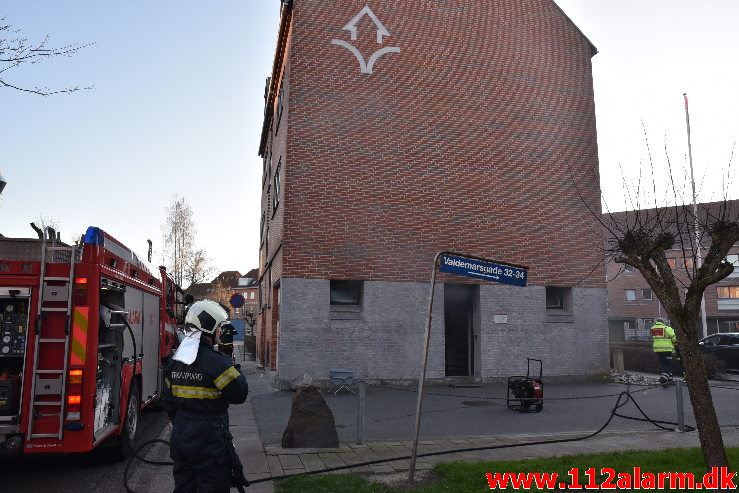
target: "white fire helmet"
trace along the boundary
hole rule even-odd
[[[194,303],[189,309],[186,315],[185,324],[193,327],[207,334],[213,334],[218,327],[228,320],[228,314],[217,302],[209,300],[202,300]]]

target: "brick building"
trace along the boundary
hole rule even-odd
[[[599,228],[600,200],[591,59],[596,49],[552,0],[404,0],[291,0],[283,3],[273,70],[265,91],[265,115],[259,152],[264,159],[259,277],[258,357],[272,379],[285,384],[305,374],[326,379],[329,368],[348,367],[361,377],[393,380],[418,379],[432,260],[439,250],[451,250],[530,266],[528,286],[524,288],[480,283],[446,274],[437,277],[428,374],[430,378],[466,377],[494,379],[525,371],[526,357],[542,358],[547,376],[598,376],[608,368],[605,269],[598,266],[601,250],[591,238]]]
[[[223,304],[229,308],[231,318],[239,332],[237,339],[241,339],[246,335],[251,335],[251,328],[245,320],[258,312],[258,269],[251,269],[248,273],[242,276],[238,271],[224,271],[219,274],[210,282],[192,284],[185,290],[185,294],[191,294],[195,300],[211,299]],[[235,294],[240,294],[244,297],[245,303],[241,308],[230,307],[230,297]]]
[[[642,275],[632,267],[616,263],[611,260],[607,266],[608,292],[608,316],[610,337],[610,341],[652,341],[649,330],[657,318],[669,319],[666,312]],[[734,264],[735,270],[730,276],[707,288],[704,294],[707,325],[707,334],[722,332],[739,332],[739,244],[735,244],[726,259]],[[678,283],[689,285],[689,275],[692,271],[695,258],[691,251],[692,236],[684,249],[677,242],[675,248],[665,253]],[[716,218],[724,205],[719,202],[699,204],[699,213],[703,216],[707,210]],[[614,220],[623,224],[630,220],[633,225],[635,211],[614,213],[611,218],[604,214],[604,221]],[[739,199],[725,203],[731,217],[739,217]],[[698,333],[702,335],[702,322],[699,318],[696,322]],[[707,254],[707,245],[703,245],[703,255]]]

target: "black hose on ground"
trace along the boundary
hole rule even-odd
[[[467,448],[417,454],[418,458],[457,453],[499,449],[580,441],[596,436],[604,430],[610,424],[614,417],[618,417],[651,423],[662,430],[673,431],[675,428],[669,428],[661,425],[677,425],[677,423],[657,420],[652,420],[642,409],[634,399],[629,392],[624,391],[620,393],[608,419],[598,430],[581,437],[531,442]],[[307,475],[330,472],[401,460],[409,460],[412,456],[403,456],[392,458],[378,459],[354,464],[298,473],[267,477],[251,480],[250,484],[287,479],[294,476]],[[144,447],[153,443],[163,443],[169,445],[168,441],[161,439],[155,439],[146,442],[137,448],[133,455],[128,461],[124,474],[124,485],[128,493],[137,493],[128,486],[128,472],[134,458],[151,465],[173,465],[173,462],[150,461],[138,456],[139,451]],[[622,415],[616,411],[626,405],[629,401],[633,402],[639,411],[643,418]],[[695,431],[694,427],[685,424],[686,431]]]

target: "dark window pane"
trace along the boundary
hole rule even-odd
[[[361,301],[362,281],[344,280],[330,280],[330,304],[354,305],[358,305]]]
[[[564,309],[564,293],[562,288],[546,286],[546,309]]]

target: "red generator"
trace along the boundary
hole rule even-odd
[[[543,408],[543,387],[542,376],[543,364],[541,360],[537,359],[527,358],[527,372],[526,376],[511,376],[508,378],[507,393],[507,408],[521,412],[540,412]],[[539,363],[539,374],[538,379],[531,376],[530,370],[532,361]]]

